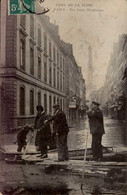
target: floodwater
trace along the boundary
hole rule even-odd
[[[104,123],[105,133],[103,136],[102,141],[102,145],[106,147],[125,148],[127,145],[126,138],[126,134],[122,123],[119,121],[105,117],[104,119]],[[76,121],[70,124],[70,131],[68,137],[68,145],[69,149],[78,149],[85,148],[86,143],[87,133],[88,131],[87,147],[91,147],[91,144],[92,138],[90,133],[88,120],[82,119],[83,120]]]
[[[92,195],[92,194],[96,195],[103,194],[122,195],[126,195],[126,188],[124,184],[115,183],[111,183],[111,181],[105,181],[103,178],[99,177],[98,178],[94,177],[90,177],[86,176],[84,179],[82,190],[81,189],[81,176],[74,175],[70,173],[62,172],[62,175],[59,170],[59,172],[54,175],[50,174],[48,175],[51,181],[55,181],[57,177],[59,182],[62,186],[62,190],[60,189],[54,193],[54,185],[48,188],[49,191],[50,189],[50,193],[47,192],[42,189],[38,188],[39,189],[31,189],[33,188],[25,189],[25,188],[17,190],[17,194],[15,191],[15,195],[35,195],[33,194],[40,195],[47,195],[45,194],[53,195],[51,194],[58,195]],[[108,118],[104,118],[104,121],[105,133],[102,140],[102,144],[103,146],[122,148],[126,148],[127,144],[126,139],[126,134],[122,123],[119,122],[119,121]],[[91,137],[90,133],[88,120],[83,119],[78,121],[72,121],[74,122],[69,125],[70,127],[70,131],[68,135],[68,145],[69,149],[78,149],[85,148],[86,142],[87,139],[87,147],[91,147]],[[36,181],[35,177],[39,177],[36,175],[34,176],[30,175],[31,181],[29,184],[33,185],[32,184],[32,178],[34,182]],[[12,144],[12,138],[7,135],[9,139],[5,138],[6,143],[5,141],[6,144],[8,139],[9,140]],[[11,166],[14,167],[14,165],[7,165],[9,170],[9,166],[10,166],[10,170],[12,170]],[[42,182],[46,180],[43,178],[41,178]],[[31,166],[29,166],[29,172]],[[88,136],[87,138],[87,134],[88,132]],[[44,178],[44,174],[43,172],[43,176]],[[12,174],[13,176],[16,174]],[[38,178],[37,181],[38,183]]]
[[[119,148],[123,148],[127,147],[127,134],[124,129],[123,126],[123,124],[116,120],[105,117],[104,119],[104,123],[105,133],[103,136],[102,140],[102,144],[103,146]],[[81,120],[71,122],[69,125],[70,129],[68,136],[68,148],[71,149],[80,149],[85,148],[87,135],[88,132],[87,147],[89,147],[90,149],[91,145],[92,138],[91,136],[89,126],[88,119],[79,119]],[[12,144],[15,140],[16,142],[17,133],[12,134],[12,133],[10,134],[3,134],[1,137],[1,145],[5,145]],[[33,140],[32,139],[32,144],[34,144],[35,136]]]
[[[92,177],[90,178],[86,177],[84,181],[83,190],[76,188],[76,183],[74,189],[76,189],[74,192],[73,190],[69,192],[69,195],[81,195],[79,194],[86,195],[90,195],[95,194],[93,195],[106,194],[125,195],[127,194],[125,186],[119,186],[119,184],[114,184],[110,181],[108,180],[106,181],[101,178],[96,178]],[[102,141],[102,145],[106,147],[112,147],[116,149],[116,151],[122,150],[120,149],[126,150],[127,146],[126,137],[126,133],[123,125],[120,121],[105,117],[104,119],[104,123],[105,133],[103,136]],[[68,145],[69,149],[78,149],[85,148],[86,144],[86,139],[87,141],[87,147],[91,148],[91,145],[92,137],[90,133],[88,119],[84,120],[81,120],[71,124],[70,133],[69,131],[68,140]],[[78,188],[80,185],[79,183]],[[87,135],[88,132],[88,137]]]

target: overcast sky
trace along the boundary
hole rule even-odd
[[[109,63],[110,55],[113,49],[113,43],[118,41],[119,35],[126,34],[127,32],[127,0],[46,0],[42,5],[49,8],[51,11],[46,14],[50,16],[50,21],[55,23],[59,26],[59,30],[61,38],[66,42],[73,44],[73,50],[76,61],[78,65],[82,67],[82,70],[84,78],[88,78],[86,73],[87,71],[88,55],[88,45],[90,44],[93,49],[93,56],[94,80],[98,88],[103,86],[104,81],[107,68]],[[58,11],[59,8],[63,9],[65,10]],[[72,4],[71,6],[68,4]],[[90,6],[87,5],[90,4]],[[80,4],[78,5],[75,4]]]

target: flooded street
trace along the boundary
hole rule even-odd
[[[15,189],[15,193],[12,195],[53,195],[51,194],[58,195],[90,195],[106,194],[117,195],[126,195],[126,186],[125,181],[122,180],[121,183],[117,181],[113,182],[109,180],[106,180],[106,174],[104,179],[101,175],[97,177],[93,176],[85,175],[83,185],[83,190],[81,190],[81,184],[82,176],[77,174],[77,176],[68,170],[64,171],[64,167],[60,167],[57,171],[57,168],[53,169],[51,173],[46,173],[42,165],[29,165],[25,164],[21,165],[17,164],[8,164],[1,160],[0,176],[1,174],[0,180],[1,184],[5,186],[5,191],[7,191],[6,195],[10,194],[7,192]],[[122,125],[119,121],[108,118],[104,118],[105,135],[103,136],[102,145],[107,146],[118,148],[126,148],[125,136],[125,132]],[[88,147],[91,147],[91,137],[90,133],[88,120],[80,120],[69,124],[70,130],[68,137],[68,145],[69,149],[78,149],[85,148],[86,134],[88,130]],[[2,141],[7,144],[12,143],[16,138],[16,134],[12,135],[7,134],[3,137]],[[81,171],[83,168],[81,166]]]
[[[105,133],[103,136],[102,141],[102,145],[104,146],[113,147],[117,148],[126,147],[127,143],[126,142],[126,135],[125,131],[123,127],[123,124],[116,120],[109,118],[105,117],[104,119],[104,123]],[[68,139],[68,143],[69,149],[80,149],[85,147],[86,133],[87,129],[88,131],[88,147],[91,147],[91,141],[92,139],[89,128],[88,120],[80,120],[76,122],[71,124],[70,133],[69,131]]]
[[[127,137],[125,131],[123,127],[123,124],[116,120],[109,118],[105,117],[104,119],[104,123],[105,133],[103,136],[102,141],[102,145],[104,146],[121,148],[124,147],[124,149],[127,145],[126,138]],[[89,124],[87,119],[79,119],[81,120],[71,122],[69,125],[68,144],[69,149],[81,149],[85,147],[86,134],[88,130],[88,141],[87,145],[90,149],[91,145],[92,137],[90,133]],[[13,143],[16,139],[17,134],[16,132],[13,134],[3,134],[1,137],[1,145],[8,145]],[[32,139],[32,144],[34,144],[35,136],[33,140]]]

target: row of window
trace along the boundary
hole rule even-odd
[[[58,70],[58,72],[56,67],[55,65],[51,66],[51,62],[49,60],[49,73],[48,72],[47,69],[47,63],[45,60],[44,65],[44,82],[48,82],[47,77],[48,74],[49,74],[49,80],[49,84],[55,87],[57,86],[58,89],[63,90],[64,90],[64,77],[62,72]],[[26,61],[26,49],[25,38],[21,32],[20,47],[20,69],[24,71],[25,71],[26,68],[25,63],[26,65],[25,59]],[[33,77],[35,73],[34,54],[34,46],[30,41],[30,73]],[[42,71],[41,67],[42,65],[41,56],[41,52],[38,48],[37,54],[38,52],[37,59],[37,75],[38,79],[42,79]],[[52,76],[52,70],[53,72],[53,79]],[[56,81],[56,75],[57,77],[57,84]],[[53,80],[54,78],[54,82]]]
[[[52,60],[53,57],[53,60],[56,64],[57,62],[58,67],[60,64],[60,68],[63,69],[64,72],[64,59],[57,49],[56,49],[54,45],[52,44],[50,39],[48,39],[47,35],[44,31],[44,50],[46,53],[49,46],[49,56]],[[34,28],[34,16],[32,15],[30,15],[30,34],[33,39],[34,39],[34,33],[35,35]],[[37,38],[37,42],[40,47],[42,46],[42,41],[41,30],[41,26],[42,25],[38,24]],[[22,15],[24,16],[21,16],[21,18],[20,22],[21,26],[25,29],[26,25],[26,16]]]
[[[42,97],[40,90],[37,95],[37,100],[36,105],[35,104],[35,96],[34,91],[32,88],[29,93],[29,113],[30,115],[34,115],[35,113],[34,114],[35,107],[36,106],[42,104],[42,100],[43,98],[43,103],[44,109],[47,113],[48,112],[47,107],[47,102],[49,105],[49,113],[52,113],[52,106],[57,103],[59,103],[62,109],[64,106],[64,100],[61,100],[63,99],[55,96],[53,96],[53,101],[52,98],[51,94],[48,98],[47,94],[44,94],[44,97]],[[25,87],[23,86],[20,87],[19,100],[19,112],[20,116],[22,116],[26,114],[25,110],[26,106],[26,96]]]

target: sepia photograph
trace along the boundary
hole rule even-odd
[[[101,195],[105,194],[118,195],[127,195],[127,0],[13,0],[0,0],[0,195]]]

